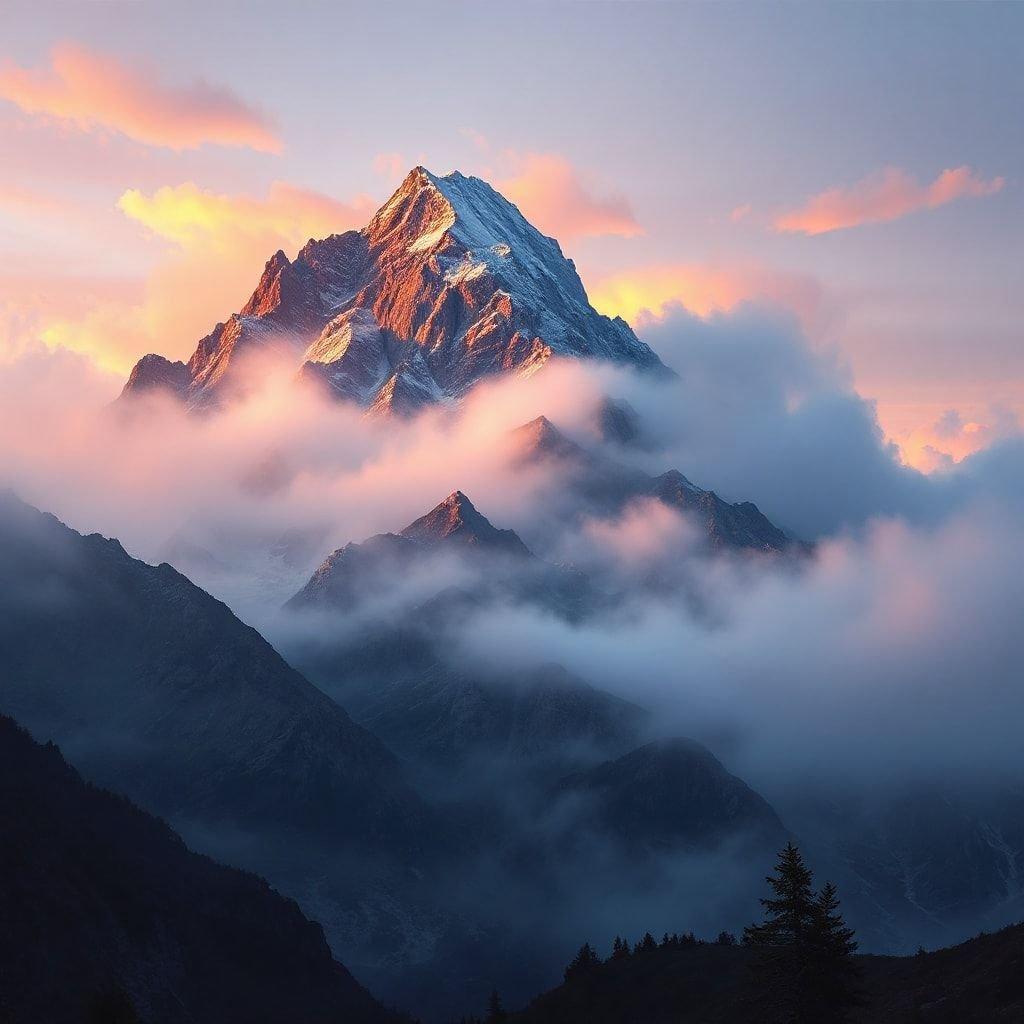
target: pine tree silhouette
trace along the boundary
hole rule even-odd
[[[577,977],[590,972],[595,968],[600,965],[601,961],[589,943],[584,943],[574,958],[566,968],[564,974],[565,980],[569,981],[572,977]]]
[[[836,888],[831,882],[825,882],[814,903],[815,917],[811,935],[812,983],[821,1005],[829,1008],[834,1021],[846,1021],[846,1011],[862,1003],[859,988],[860,971],[853,958],[858,945],[854,938],[854,931],[847,927],[839,911],[839,901]]]
[[[488,1024],[498,1024],[507,1020],[507,1014],[503,1007],[499,994],[496,989],[493,989],[488,1001],[487,1015],[485,1019]]]
[[[795,846],[790,842],[780,855],[775,874],[766,878],[772,894],[760,901],[765,909],[764,921],[744,929],[744,943],[758,951],[752,965],[751,986],[747,997],[749,1020],[777,1024],[839,1024],[847,1019],[847,1010],[858,1002],[856,991],[856,970],[852,957],[856,945],[838,910],[837,890],[828,882],[817,897],[812,890],[812,875]]]

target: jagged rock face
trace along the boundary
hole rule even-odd
[[[122,396],[133,394],[141,394],[149,392],[163,392],[181,395],[188,386],[190,378],[188,366],[180,361],[171,361],[160,355],[148,354],[135,365],[122,391]]]
[[[450,542],[504,552],[519,556],[529,556],[530,552],[513,530],[495,528],[475,507],[461,491],[456,491],[431,511],[402,530],[402,536],[425,543]]]
[[[640,498],[653,498],[692,517],[701,525],[709,548],[714,551],[730,549],[774,553],[803,550],[803,546],[777,527],[751,502],[729,503],[715,493],[698,487],[677,470],[671,470],[656,477],[588,450],[568,438],[546,417],[542,416],[511,432],[511,458],[518,465],[547,465],[557,467],[559,484],[570,491],[579,512],[609,514],[617,513],[628,503]]]
[[[594,358],[667,373],[658,358],[620,318],[610,319],[593,310],[575,269],[554,240],[541,234],[508,202],[483,181],[456,172],[440,178],[418,166],[364,229],[307,243],[292,262],[280,251],[269,260],[257,289],[243,309],[204,338],[187,364],[187,376],[148,356],[138,364],[124,392],[129,395],[157,388],[173,391],[197,408],[224,400],[239,388],[239,367],[246,352],[270,346],[291,353],[302,378],[316,382],[333,395],[370,407],[375,413],[407,415],[430,403],[457,398],[481,378],[500,373],[531,374],[553,355]]]

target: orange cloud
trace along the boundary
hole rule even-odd
[[[600,311],[610,316],[620,316],[634,324],[648,316],[659,317],[669,304],[680,303],[699,317],[727,311],[744,302],[761,301],[785,307],[795,314],[809,334],[816,337],[832,319],[833,313],[820,286],[810,277],[768,271],[753,267],[724,268],[689,264],[673,264],[641,267],[598,280],[588,288],[592,304]]]
[[[198,339],[243,303],[254,287],[265,262],[279,247],[292,254],[311,237],[320,237],[364,224],[373,205],[365,196],[348,203],[283,182],[275,182],[264,197],[212,193],[190,183],[159,189],[151,194],[129,189],[117,203],[124,214],[163,241],[172,243],[140,287],[130,296],[99,300],[86,311],[45,316],[37,334],[50,348],[64,348],[88,355],[99,367],[124,374],[144,352],[158,351],[174,358],[188,357]]]
[[[611,235],[634,237],[644,233],[634,216],[626,197],[619,195],[597,196],[577,169],[565,158],[556,154],[531,152],[522,154],[507,153],[515,169],[511,177],[495,182],[496,189],[519,206],[525,217],[545,232],[559,239],[569,240],[589,236]]]
[[[266,116],[243,101],[226,88],[199,81],[187,87],[174,87],[161,83],[152,74],[123,64],[115,58],[66,42],[52,49],[48,68],[24,68],[8,60],[0,64],[0,95],[28,113],[53,117],[70,122],[85,131],[114,130],[142,143],[178,150],[193,149],[207,143],[250,148],[266,152],[279,152],[282,145]]]
[[[369,196],[357,196],[353,202],[347,203],[318,192],[277,181],[271,185],[265,198],[209,192],[190,182],[175,186],[166,186],[149,195],[134,189],[126,191],[119,199],[118,206],[126,215],[159,236],[186,247],[199,245],[234,250],[242,239],[257,242],[265,251],[269,245],[287,249],[299,247],[311,237],[321,237],[364,225],[372,214],[375,205]]]
[[[815,235],[869,223],[890,222],[919,210],[939,207],[962,197],[984,197],[1000,192],[1006,181],[1001,176],[986,181],[967,166],[944,170],[931,184],[922,185],[901,168],[889,167],[866,177],[849,188],[833,188],[812,197],[801,208],[781,214],[774,222],[775,229],[780,232]]]
[[[915,429],[897,441],[902,459],[906,464],[927,473],[950,468],[970,455],[982,450],[1001,438],[1017,433],[1021,423],[1014,411],[1001,407],[991,407],[981,414],[981,419],[966,420],[957,409],[948,409],[938,419],[926,426]]]

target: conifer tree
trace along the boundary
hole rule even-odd
[[[766,878],[773,895],[759,900],[765,909],[765,921],[749,926],[744,931],[744,943],[757,947],[786,949],[803,946],[815,918],[814,897],[811,885],[812,876],[796,846],[791,841],[782,852],[774,874]]]
[[[503,1007],[499,994],[496,989],[493,989],[488,1002],[488,1007],[486,1019],[487,1024],[498,1024],[507,1020],[507,1015]]]
[[[847,1019],[847,1009],[857,1004],[855,964],[852,958],[856,945],[839,912],[835,887],[828,883],[816,897],[812,888],[812,875],[795,846],[790,842],[781,854],[774,874],[767,879],[772,894],[760,901],[765,909],[765,920],[744,930],[744,943],[756,949],[749,1000],[751,1020],[784,1024],[837,1024]]]
[[[847,927],[839,911],[839,901],[836,888],[831,882],[825,882],[814,903],[815,915],[811,937],[812,983],[820,1003],[832,1012],[831,1020],[845,1021],[847,1010],[862,1003],[859,993],[859,969],[853,958],[858,945],[854,938],[854,931]]]
[[[628,958],[631,954],[630,946],[628,941],[616,936],[613,943],[612,954],[612,959],[616,960]]]
[[[565,969],[564,976],[567,982],[573,977],[582,975],[591,971],[601,963],[600,959],[587,941],[579,950],[575,957]]]

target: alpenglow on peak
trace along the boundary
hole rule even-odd
[[[597,359],[657,372],[667,372],[655,353],[621,319],[602,316],[590,304],[573,262],[564,256],[557,242],[535,229],[514,206],[483,180],[453,172],[441,178],[416,166],[365,228],[307,242],[292,261],[280,250],[269,259],[256,289],[244,307],[200,341],[188,363],[175,363],[152,353],[136,364],[122,394],[125,398],[156,390],[175,394],[193,408],[216,406],[244,391],[247,377],[242,371],[246,354],[269,348],[293,358],[299,376],[337,398],[353,401],[376,413],[408,415],[431,403],[457,399],[481,379],[500,374],[532,375],[554,356]]]

